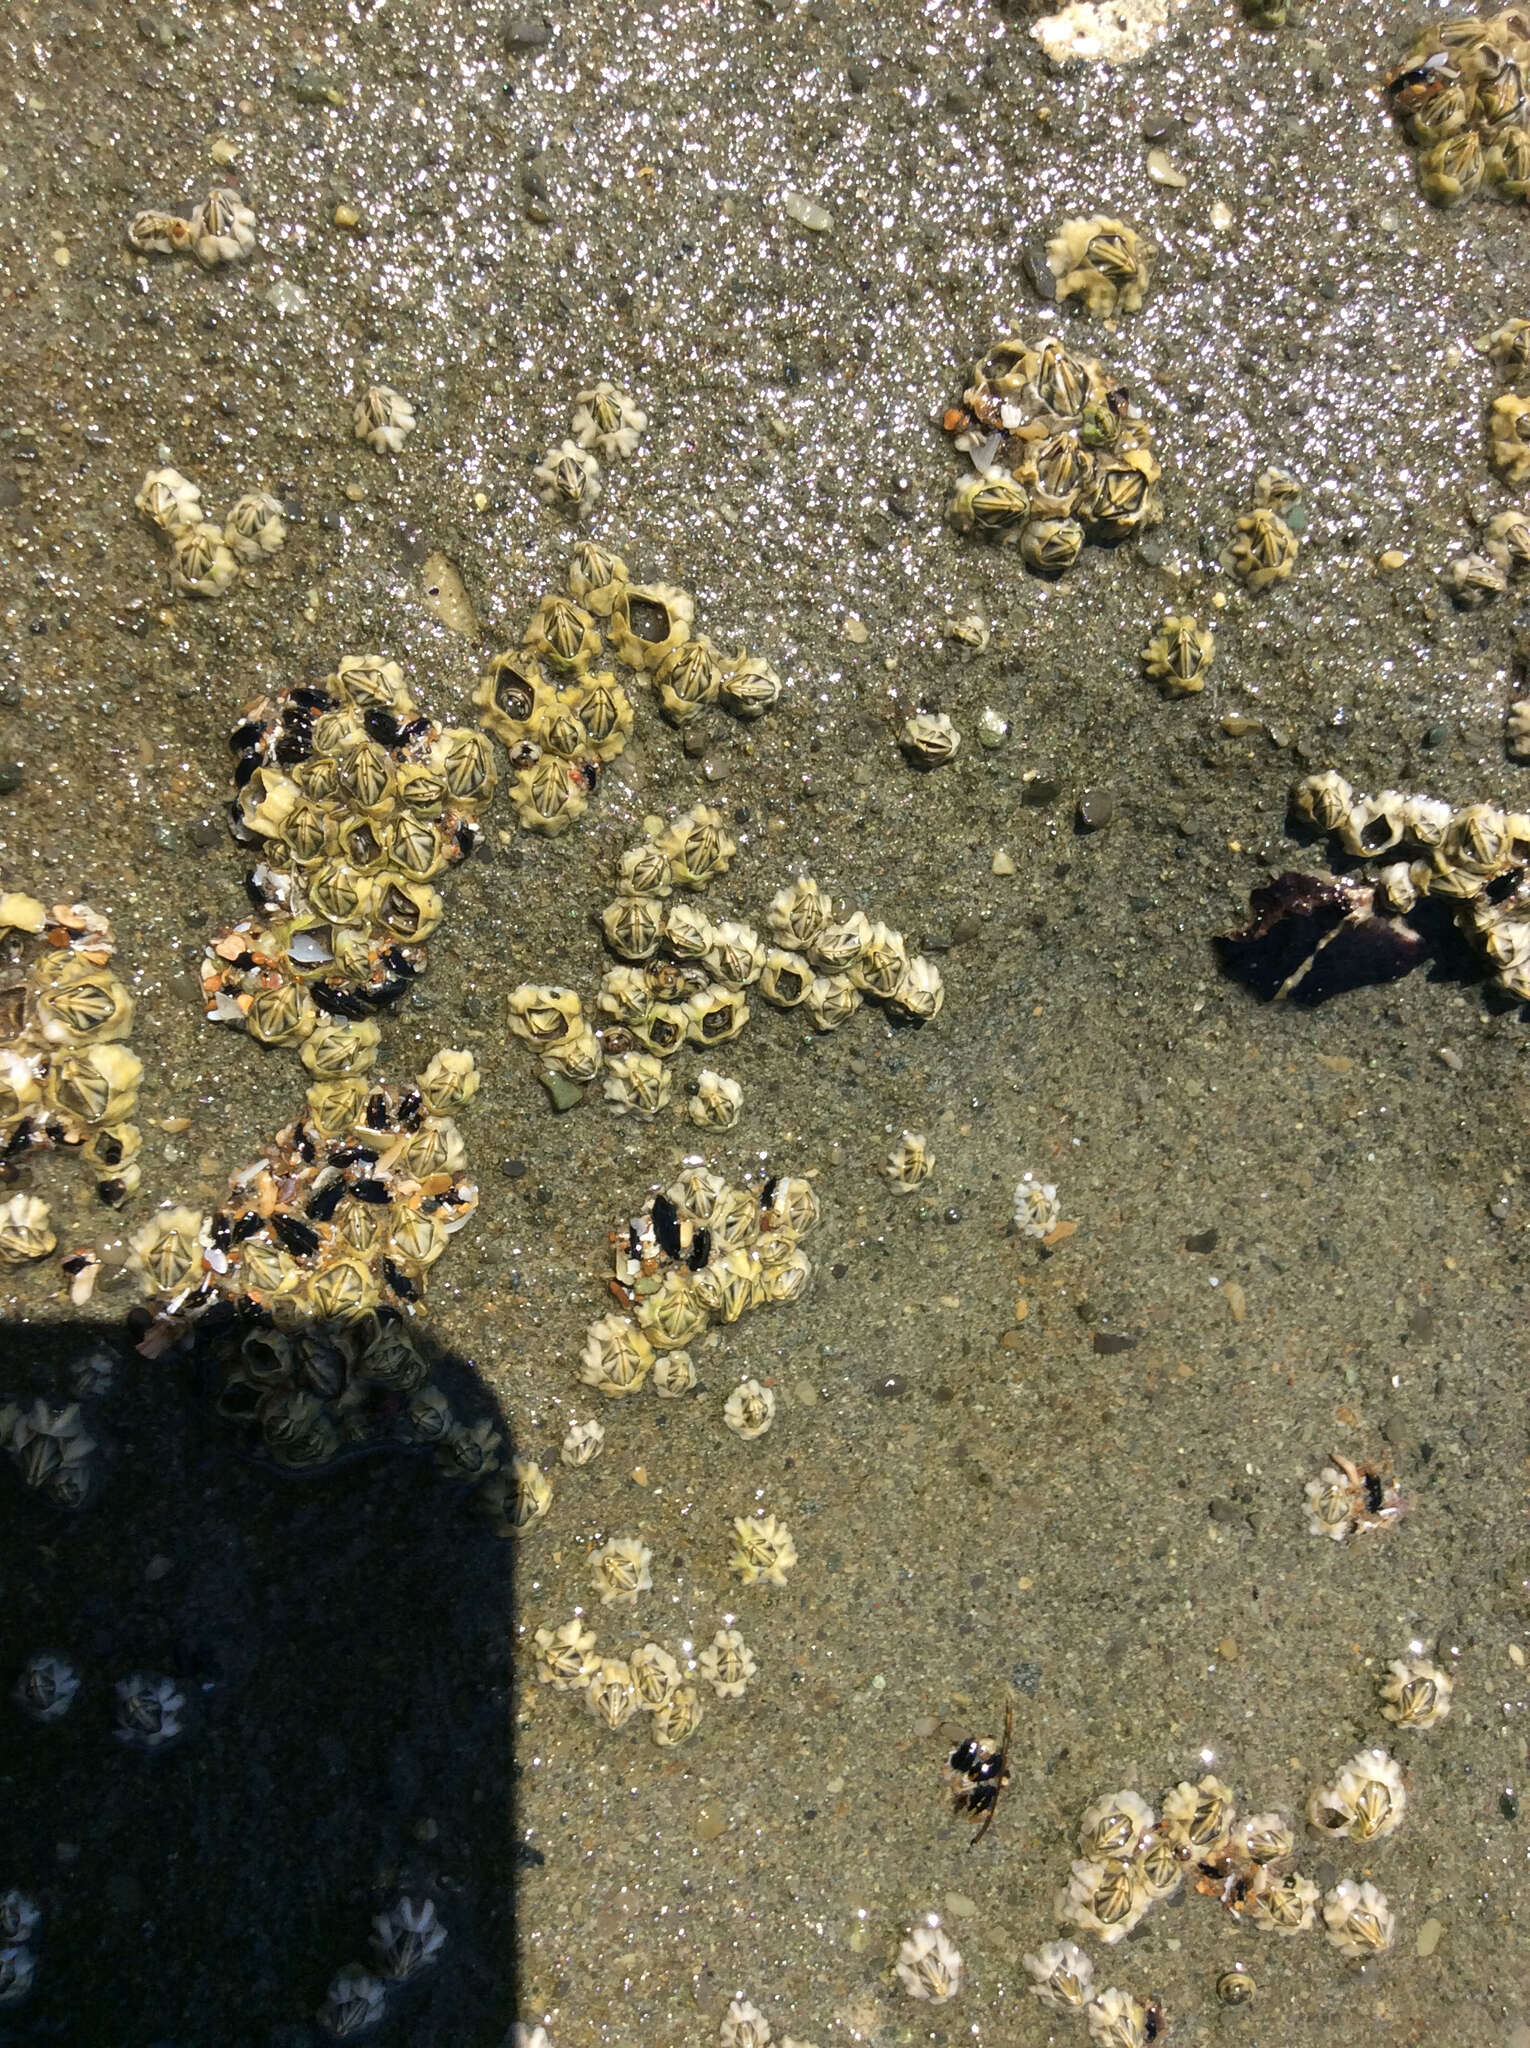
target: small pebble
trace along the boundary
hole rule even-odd
[[[829,210],[803,193],[793,190],[787,190],[784,200],[784,209],[790,218],[809,232],[824,233],[833,228],[834,220]]]
[[[544,48],[551,43],[553,34],[552,26],[547,17],[507,12],[502,29],[502,41],[506,49],[513,51]]]
[[[1203,1254],[1214,1252],[1219,1241],[1219,1231],[1213,1227],[1205,1231],[1188,1236],[1185,1241],[1185,1249],[1190,1252]]]
[[[1148,153],[1146,165],[1149,178],[1158,185],[1172,189],[1183,189],[1189,181],[1184,172],[1175,165],[1164,149],[1155,148]]]
[[[1444,1923],[1437,1918],[1429,1917],[1418,1928],[1415,1941],[1416,1954],[1422,1958],[1427,1958],[1434,1953],[1445,1931]]]
[[[2,762],[0,766],[0,795],[13,793],[21,787],[25,779],[24,767],[18,762]]]
[[[509,1157],[502,1162],[502,1171],[505,1178],[513,1182],[523,1179],[529,1170],[525,1159],[517,1157]]]
[[[1109,1356],[1121,1354],[1135,1347],[1141,1339],[1137,1336],[1120,1333],[1094,1332],[1092,1340],[1093,1348],[1096,1355]]]
[[[1051,269],[1044,246],[1033,244],[1026,247],[1021,256],[1021,270],[1037,297],[1048,304],[1056,301],[1057,281]]]
[[[1451,1046],[1441,1046],[1436,1049],[1436,1058],[1451,1071],[1457,1073],[1463,1071],[1465,1063],[1463,1055]]]
[[[1076,816],[1078,828],[1085,833],[1105,829],[1114,819],[1117,812],[1117,801],[1113,791],[1106,787],[1086,789],[1078,801]]]
[[[996,875],[1011,876],[1016,873],[1015,862],[1005,850],[999,848],[993,855],[991,863],[991,872]]]

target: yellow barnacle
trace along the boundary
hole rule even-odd
[[[88,1046],[61,1056],[51,1064],[47,1081],[47,1096],[52,1107],[86,1125],[118,1124],[131,1116],[136,1101],[143,1068],[138,1058],[119,1044]]]
[[[576,822],[588,806],[579,771],[561,757],[548,753],[530,767],[517,771],[513,784],[513,800],[518,820],[524,828],[540,832],[547,836],[558,836]]]
[[[633,707],[627,693],[610,672],[603,671],[588,677],[570,691],[570,707],[577,715],[586,737],[588,751],[600,762],[608,762],[622,753],[633,728]]]
[[[131,1030],[134,1004],[127,990],[109,971],[79,961],[67,975],[38,989],[35,1003],[43,1037],[53,1044],[103,1043],[125,1039]]]
[[[285,1045],[299,1043],[313,1031],[318,1021],[318,1013],[306,990],[297,982],[285,982],[257,991],[245,1013],[246,1027],[250,1035],[266,1045]]]
[[[654,671],[661,661],[689,638],[694,616],[694,602],[687,592],[663,583],[649,586],[627,585],[615,595],[610,612],[610,629],[613,647],[620,660],[632,667]]]
[[[588,669],[601,651],[601,634],[591,615],[570,598],[559,594],[550,594],[541,600],[523,637],[523,647],[561,675],[578,675]]]

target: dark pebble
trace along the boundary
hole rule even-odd
[[[1519,1799],[1513,1788],[1505,1788],[1499,1799],[1499,1809],[1505,1819],[1512,1821],[1518,1818],[1520,1807]]]
[[[0,509],[12,509],[21,504],[22,494],[19,483],[14,476],[7,472],[0,474]]]
[[[788,387],[797,387],[802,381],[802,374],[800,369],[792,362],[788,360],[783,364],[782,381]]]
[[[1436,748],[1444,744],[1449,736],[1449,727],[1443,723],[1438,723],[1426,729],[1421,738],[1421,744],[1427,748]]]
[[[1245,1511],[1239,1503],[1227,1497],[1217,1497],[1210,1502],[1208,1511],[1212,1520],[1224,1525],[1236,1524],[1243,1520]]]
[[[186,837],[192,848],[209,849],[222,845],[225,830],[217,820],[203,819],[195,822],[187,828]]]
[[[503,1160],[502,1169],[505,1178],[511,1181],[518,1181],[526,1176],[528,1169],[527,1161],[518,1157],[512,1157]]]
[[[707,742],[704,735],[693,728],[686,731],[682,740],[683,751],[689,758],[698,758],[705,754]]]
[[[1042,1667],[1033,1660],[1021,1659],[1011,1666],[1011,1683],[1017,1691],[1028,1697],[1034,1697],[1039,1688],[1042,1675]]]
[[[507,50],[526,50],[544,48],[552,42],[553,32],[550,20],[544,16],[508,12],[505,17],[502,30],[502,42]]]
[[[1076,816],[1078,829],[1083,832],[1097,831],[1106,827],[1116,818],[1117,802],[1114,792],[1107,787],[1087,789],[1079,799]]]
[[[891,1400],[901,1398],[907,1390],[907,1381],[902,1375],[892,1375],[875,1383],[873,1389],[878,1398]]]
[[[959,1207],[951,1206],[944,1211],[944,1221],[949,1225],[959,1224],[962,1220],[962,1212]]]
[[[25,779],[24,767],[18,762],[2,762],[0,766],[0,795],[13,793],[21,787]]]
[[[952,945],[971,943],[981,935],[981,922],[975,914],[969,913],[958,919],[951,932],[951,941]]]
[[[1030,244],[1023,250],[1020,261],[1022,273],[1036,295],[1042,302],[1053,303],[1056,299],[1056,280],[1049,265],[1044,245]]]
[[[1185,1241],[1185,1249],[1191,1253],[1209,1254],[1215,1250],[1219,1241],[1219,1231],[1214,1227],[1188,1236]]]
[[[1061,790],[1061,780],[1051,769],[1040,768],[1022,785],[1021,798],[1023,804],[1033,807],[1046,805],[1055,801]]]
[[[1117,1355],[1133,1349],[1140,1341],[1140,1336],[1121,1333],[1097,1332],[1093,1333],[1093,1349],[1096,1355],[1105,1356]]]
[[[1163,142],[1184,132],[1185,124],[1181,118],[1165,110],[1155,108],[1143,116],[1140,132],[1144,140],[1152,142]]]
[[[858,93],[867,90],[872,78],[872,68],[862,59],[854,58],[849,61],[846,68],[846,85],[850,91]]]

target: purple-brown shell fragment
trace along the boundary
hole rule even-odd
[[[1250,893],[1250,922],[1241,930],[1219,936],[1217,943],[1228,971],[1264,999],[1312,1005],[1355,988],[1389,982],[1405,976],[1425,956],[1426,942],[1405,920],[1374,915],[1374,890],[1347,877],[1286,872]]]

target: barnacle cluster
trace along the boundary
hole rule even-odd
[[[647,1714],[654,1741],[661,1747],[676,1747],[695,1733],[703,1717],[702,1680],[720,1700],[741,1698],[759,1665],[737,1629],[725,1625],[698,1657],[690,1658],[690,1644],[681,1645],[685,1668],[671,1650],[659,1642],[648,1640],[624,1658],[597,1655],[596,1636],[577,1615],[557,1628],[541,1627],[534,1633],[535,1664],[539,1680],[556,1690],[580,1694],[592,1716],[614,1732],[639,1714]],[[642,1552],[641,1571],[646,1578],[647,1546],[637,1545]]]
[[[287,536],[283,503],[268,492],[249,491],[237,498],[222,522],[206,515],[199,486],[171,467],[148,472],[134,502],[136,510],[170,540],[172,551],[171,582],[177,594],[211,599],[223,595],[237,579],[241,567],[256,564],[282,547]]]
[[[1235,521],[1231,545],[1223,559],[1226,566],[1254,592],[1291,577],[1299,549],[1298,535],[1287,517],[1300,499],[1302,487],[1288,472],[1268,467],[1254,482],[1251,507]]]
[[[194,209],[189,219],[156,209],[138,213],[129,223],[125,234],[129,246],[137,253],[190,254],[207,269],[244,260],[256,248],[255,214],[233,187],[213,187]]]
[[[1385,84],[1386,95],[1410,142],[1418,149],[1418,178],[1426,198],[1439,207],[1458,206],[1485,188],[1516,204],[1530,198],[1530,115],[1525,98],[1525,72],[1530,63],[1530,11],[1518,3],[1492,15],[1452,17],[1421,33]]]
[[[241,1027],[265,1044],[297,1046],[307,1070],[321,1082],[364,1072],[374,1057],[378,1034],[372,1015],[398,997],[425,968],[424,946],[444,914],[437,883],[475,845],[478,813],[494,790],[496,774],[488,741],[476,731],[441,727],[416,707],[397,664],[375,655],[345,656],[325,682],[287,687],[246,704],[229,738],[235,757],[234,836],[260,853],[247,885],[261,908],[210,942],[200,971],[208,1017]]]
[[[21,892],[0,892],[0,1170],[10,1179],[26,1153],[55,1147],[80,1153],[93,1171],[101,1200],[118,1207],[139,1187],[140,1130],[132,1121],[143,1066],[125,1043],[132,1028],[134,1000],[110,968],[114,939],[108,920],[85,903],[46,905]],[[0,1204],[0,1264],[17,1264],[47,1256],[56,1246],[47,1202],[22,1191]]]
[[[1124,222],[1102,216],[1067,221],[1047,246],[1048,264],[1054,278],[1059,302],[1078,297],[1089,315],[1104,318],[1141,309],[1150,280],[1153,248]]]
[[[315,2015],[324,2031],[334,2039],[351,2039],[377,2025],[384,2016],[389,1990],[412,1981],[436,1962],[448,1934],[430,1897],[414,1898],[404,1895],[373,1917],[370,1941],[375,1968],[353,1962],[335,1974]]]
[[[578,521],[588,514],[601,494],[601,463],[628,457],[635,451],[648,419],[630,396],[603,378],[578,393],[572,421],[572,434],[549,452],[532,472],[532,486],[543,505],[563,512]]]
[[[41,1921],[40,1910],[32,1899],[18,1890],[12,1889],[0,1894],[0,2008],[18,2005],[28,1996],[36,1976],[36,1953],[34,1938]]]
[[[1027,569],[1053,579],[1071,568],[1086,543],[1109,547],[1134,538],[1161,517],[1157,486],[1161,472],[1147,423],[1132,409],[1126,388],[1109,377],[1097,361],[1072,354],[1061,341],[1049,337],[1035,346],[1016,336],[999,341],[971,370],[961,404],[946,411],[942,423],[971,462],[971,473],[960,478],[947,512],[955,529],[1017,546]]]
[[[1530,813],[1509,812],[1484,802],[1455,808],[1440,799],[1388,790],[1373,796],[1359,795],[1337,771],[1329,770],[1306,777],[1292,792],[1292,809],[1301,821],[1335,837],[1347,855],[1383,863],[1377,875],[1378,888],[1393,910],[1406,915],[1423,896],[1442,898],[1452,907],[1457,925],[1489,967],[1491,985],[1517,1001],[1530,1000]]]
[[[494,657],[474,694],[481,726],[501,741],[511,756],[513,804],[522,827],[552,836],[562,833],[584,813],[603,766],[623,752],[633,725],[633,700],[607,660],[649,677],[663,717],[674,726],[686,726],[716,703],[745,720],[764,715],[780,697],[781,681],[768,662],[740,651],[726,658],[694,627],[694,602],[688,593],[668,584],[631,584],[625,562],[594,541],[582,541],[571,552],[566,591],[542,596],[518,645]]]
[[[0,1450],[7,1451],[24,1484],[55,1506],[74,1509],[90,1496],[96,1478],[95,1441],[88,1433],[78,1403],[56,1408],[40,1397],[26,1407],[11,1402],[0,1407]],[[46,1673],[39,1678],[39,1685],[46,1690]]]

